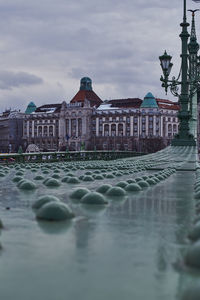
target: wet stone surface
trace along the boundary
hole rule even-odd
[[[194,183],[196,179],[196,173],[192,171],[175,170],[180,153],[176,155],[176,159],[170,161],[171,154],[166,151],[157,154],[158,159],[153,162],[153,155],[148,158],[142,158],[103,162],[96,161],[88,162],[71,162],[52,164],[40,164],[17,166],[8,169],[6,173],[1,170],[5,175],[0,178],[1,187],[0,216],[3,226],[0,230],[0,299],[7,300],[15,299],[26,300],[44,299],[53,300],[78,299],[85,300],[122,300],[137,299],[160,300],[179,299],[188,294],[187,288],[191,289],[191,283],[196,283],[200,278],[197,271],[188,271],[181,265],[188,248],[188,242],[187,235],[193,224],[195,213],[195,204]],[[66,203],[75,217],[62,221],[48,222],[36,218],[35,211],[32,207],[39,198],[46,195],[55,196],[62,203]],[[109,184],[108,188],[115,187],[120,182],[126,183],[121,186],[123,196],[113,196],[106,192],[101,194],[107,205],[85,204],[81,202],[81,189],[85,189],[89,193],[96,192],[100,186]],[[17,176],[16,172],[21,172],[21,177],[34,183],[36,188],[29,190],[19,189],[17,181],[13,180]],[[150,180],[148,185],[141,185],[139,190],[125,189],[129,185],[135,185],[135,178],[142,178],[137,182]],[[59,181],[58,185],[48,186],[43,182],[46,178]],[[73,178],[79,178],[76,184],[63,179],[67,176]],[[52,178],[53,174],[59,174],[59,179]],[[91,180],[85,181],[86,176],[90,176]],[[37,180],[38,176],[42,176],[44,180]],[[98,175],[102,175],[102,179],[94,177]],[[73,191],[77,197],[72,197]]]

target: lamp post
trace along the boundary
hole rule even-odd
[[[197,84],[195,81],[199,76],[199,56],[198,58],[199,45],[197,42],[195,24],[195,12],[200,10],[198,9],[194,9],[196,10],[188,10],[193,13],[192,14],[192,20],[191,31],[190,40],[188,45],[189,57],[189,72],[191,81],[189,93],[190,99],[189,98],[190,103],[190,107],[189,107],[191,115],[191,118],[189,124],[190,128],[190,132],[194,135],[195,140],[197,140],[197,114],[198,116],[197,109]]]
[[[183,28],[180,36],[182,44],[181,61],[181,69],[178,78],[172,77],[172,80],[169,80],[169,76],[173,65],[171,62],[171,56],[165,51],[164,55],[159,57],[164,77],[162,75],[160,79],[162,82],[162,87],[164,87],[167,94],[168,88],[171,90],[172,94],[179,97],[180,110],[178,114],[179,122],[179,131],[172,141],[171,146],[196,146],[196,142],[194,136],[190,132],[189,128],[189,124],[191,117],[190,105],[191,97],[191,88],[193,92],[197,89],[197,85],[200,80],[199,75],[191,76],[190,71],[188,67],[188,61],[192,57],[188,55],[188,39],[190,35],[187,30],[189,23],[187,23],[186,12],[186,0],[183,0],[183,22],[179,25]],[[181,90],[180,94],[178,93],[179,87],[178,89],[179,84],[181,86]]]

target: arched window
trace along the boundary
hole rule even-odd
[[[168,132],[171,132],[172,130],[172,125],[170,123],[168,126]]]
[[[49,136],[53,136],[53,126],[49,126]]]
[[[78,120],[78,136],[80,137],[82,134],[82,120],[80,117]]]
[[[112,124],[111,127],[111,136],[116,136],[116,124]]]
[[[177,125],[175,123],[173,126],[173,133],[176,134],[177,132]]]
[[[48,135],[48,127],[46,126],[44,126],[44,136],[47,137]]]
[[[119,136],[123,136],[123,124],[119,124],[118,127],[118,134]]]
[[[66,119],[66,134],[69,136],[70,135],[69,130],[69,119]],[[50,128],[49,129],[50,131]]]
[[[106,124],[104,126],[104,136],[109,136],[109,126],[110,125]]]
[[[42,126],[39,126],[38,129],[38,136],[40,136],[41,138],[42,134]]]
[[[168,137],[171,137],[172,135],[172,125],[170,124],[168,124]]]

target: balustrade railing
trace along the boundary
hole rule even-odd
[[[56,162],[61,161],[84,160],[112,160],[121,158],[125,158],[144,155],[146,154],[141,152],[127,151],[74,151],[70,151],[68,152],[45,152],[27,153],[17,154],[19,153],[0,154],[0,163],[10,164],[11,163],[23,163],[40,162],[38,163],[45,162]]]

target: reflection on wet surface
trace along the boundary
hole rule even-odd
[[[36,221],[34,212],[31,207],[35,199],[48,192],[42,183],[38,183],[38,189],[32,192],[20,191],[11,180],[12,174],[5,179],[1,179],[2,184],[0,205],[1,211],[1,218],[5,226],[0,238],[3,247],[0,253],[0,298],[4,300],[18,299],[23,300],[47,299],[51,300],[78,299],[87,300],[134,299],[163,300],[176,299],[186,282],[196,275],[188,275],[183,271],[177,271],[173,265],[182,258],[187,241],[186,236],[194,217],[193,184],[195,180],[194,172],[178,171],[165,180],[138,193],[128,193],[121,199],[107,198],[109,204],[103,208],[95,207],[89,207],[69,199],[69,195],[73,187],[68,184],[63,185],[57,189],[49,189],[48,193],[56,195],[64,202],[68,203],[77,216],[72,220],[54,224],[46,222]],[[95,181],[91,183],[83,183],[79,184],[95,191],[99,183]],[[100,181],[102,183],[116,184],[116,178]],[[26,177],[31,179],[36,175],[27,170]],[[118,181],[126,180],[131,176],[123,175]],[[153,171],[144,171],[140,174],[152,175]]]

